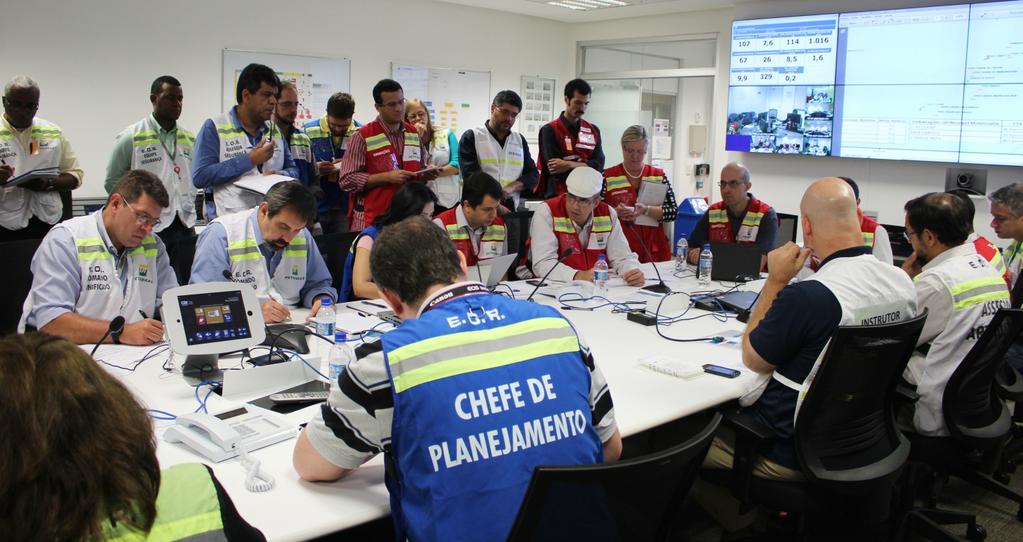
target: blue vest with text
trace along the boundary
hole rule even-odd
[[[394,414],[389,458],[392,466],[386,478],[397,532],[413,540],[504,540],[509,532],[536,465],[594,464],[603,461],[602,445],[591,421],[590,373],[580,353],[578,339],[569,322],[551,308],[490,294],[481,283],[464,283],[430,301],[423,314],[381,337],[394,400]]]

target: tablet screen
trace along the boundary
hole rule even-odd
[[[178,298],[181,317],[188,345],[204,344],[250,338],[252,336],[241,292],[237,290],[229,291],[188,295],[183,295]]]

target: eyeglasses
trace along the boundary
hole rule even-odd
[[[517,118],[520,112],[516,111],[514,112],[505,108],[497,107],[495,110],[504,116],[513,119]]]
[[[426,119],[428,115],[426,111],[417,111],[419,112],[409,113],[406,116],[407,120],[411,120]]]
[[[903,236],[906,241],[910,241],[911,236],[920,234],[918,233],[920,232],[914,232],[907,229],[903,231]]]
[[[147,214],[136,210],[130,203],[124,200],[126,206],[135,213],[136,223],[143,226],[147,225],[155,228],[163,224],[159,217],[154,218]]]
[[[729,181],[720,181],[718,186],[722,189],[731,188],[737,188],[740,186],[745,184],[745,181],[739,180],[733,180]]]
[[[398,100],[379,104],[377,104],[378,107],[387,108],[396,108],[401,107],[405,105],[406,101],[405,99]]]

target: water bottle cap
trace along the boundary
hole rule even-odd
[[[342,331],[336,331],[334,337],[335,342],[344,342],[347,340],[347,336],[346,332]]]
[[[601,261],[605,260],[605,256],[604,254],[600,254],[599,256],[598,254],[598,260]]]
[[[710,250],[711,246],[711,244],[709,243],[705,243],[703,247],[706,250]]]
[[[327,297],[325,297],[321,299],[321,307],[325,307],[332,306],[332,302],[331,298]]]

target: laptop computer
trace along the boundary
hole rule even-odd
[[[477,266],[469,266],[467,274],[467,280],[477,280],[484,283],[488,288],[492,288],[497,285],[508,270],[515,261],[517,257],[517,252],[481,261]]]
[[[717,297],[717,301],[725,308],[737,312],[750,311],[757,300],[759,296],[759,292],[747,291],[733,291]]]
[[[711,243],[711,251],[713,255],[713,262],[711,279],[716,281],[743,282],[760,279],[761,259],[761,249],[755,245],[732,243]]]

